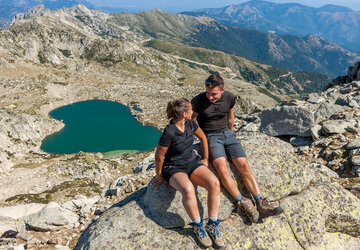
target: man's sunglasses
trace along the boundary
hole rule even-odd
[[[215,80],[211,80],[207,79],[205,82],[205,85],[208,86],[217,86],[221,84],[219,82]]]

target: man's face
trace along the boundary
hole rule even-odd
[[[206,96],[212,104],[213,103],[214,103],[221,98],[221,96],[224,91],[224,89],[221,90],[218,86],[212,87],[206,86]]]

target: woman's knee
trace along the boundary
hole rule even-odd
[[[210,183],[210,190],[215,193],[220,193],[220,180],[219,182],[218,177],[217,179],[216,177],[212,179]]]
[[[187,199],[194,198],[195,196],[195,191],[194,187],[192,183],[190,183],[188,184],[183,186],[181,190],[180,191],[183,197]]]

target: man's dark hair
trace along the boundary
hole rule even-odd
[[[205,85],[211,88],[218,86],[221,89],[225,88],[224,87],[224,82],[222,78],[218,75],[215,75],[214,74],[210,75],[207,79],[206,78]]]

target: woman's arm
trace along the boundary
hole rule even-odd
[[[169,147],[165,147],[158,145],[156,150],[155,157],[155,162],[156,178],[154,182],[152,184],[153,186],[158,187],[164,180],[161,174],[162,173],[162,169],[165,153],[167,152],[168,148]]]
[[[194,133],[197,138],[199,138],[200,141],[202,146],[203,156],[202,163],[206,166],[208,167],[208,143],[205,135],[201,128],[199,127]]]
[[[228,112],[228,125],[229,129],[231,129],[232,131],[234,124],[234,110],[232,109],[231,108]]]

